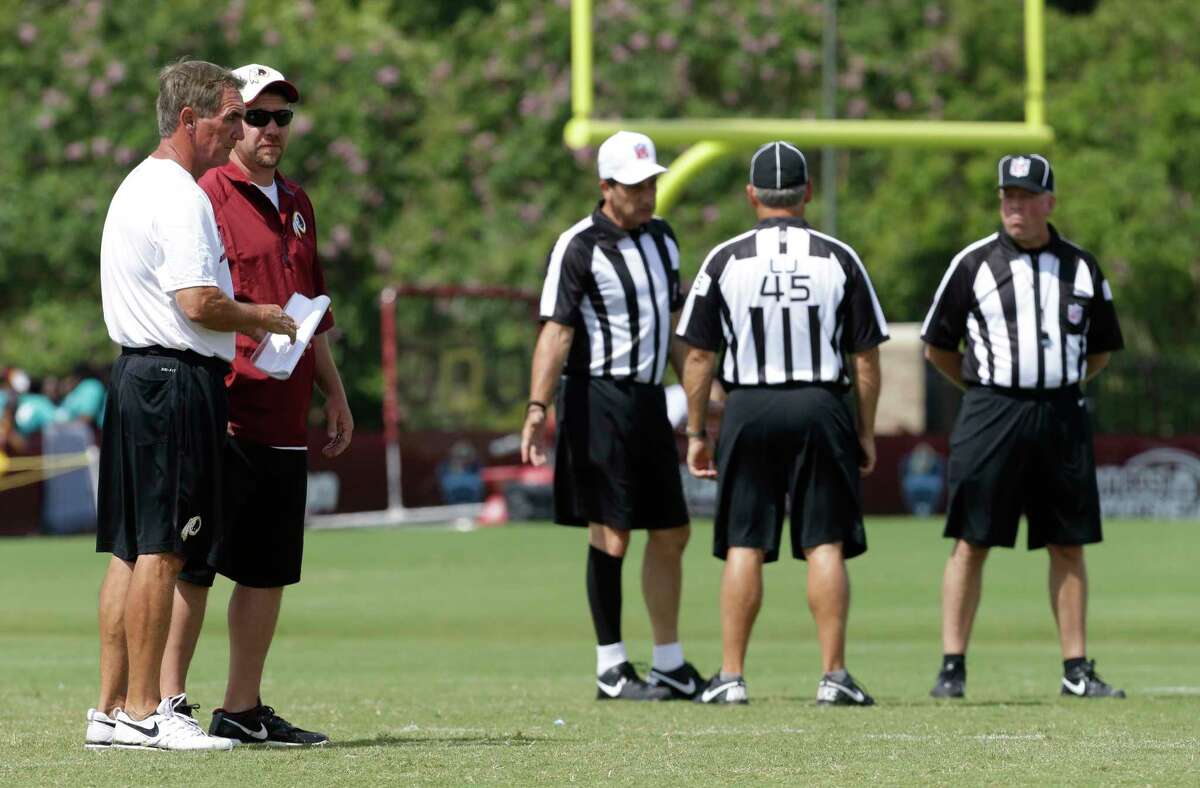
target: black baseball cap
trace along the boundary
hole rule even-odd
[[[1000,188],[1014,187],[1035,193],[1054,192],[1054,178],[1051,166],[1047,159],[1037,154],[1009,154],[1000,159],[998,166]]]
[[[753,187],[778,190],[795,188],[805,185],[808,181],[807,161],[799,149],[787,142],[775,141],[761,146],[752,157],[750,169],[750,182]]]

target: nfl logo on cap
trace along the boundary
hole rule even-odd
[[[1012,176],[1020,178],[1028,175],[1030,171],[1031,159],[1024,157],[1014,157],[1010,162],[1009,171]]]

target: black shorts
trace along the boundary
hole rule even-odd
[[[730,546],[763,549],[766,562],[778,560],[783,522],[789,496],[791,504],[791,545],[793,558],[804,560],[803,549],[841,541],[845,559],[865,553],[867,547],[862,515],[859,463],[860,448],[851,414],[842,392],[836,388],[813,385],[788,388],[739,388],[729,393],[717,444],[718,493],[714,532],[714,556],[724,559]]]
[[[949,502],[945,537],[959,538],[978,546],[1015,547],[1020,516],[1024,512],[1028,521],[1028,547],[1033,550],[1048,545],[1082,545],[1102,540],[1099,498],[1090,422],[1081,390],[1074,386],[1047,392],[1027,392],[975,386],[965,392],[951,439],[949,465]]]
[[[189,559],[180,575],[181,579],[197,585],[212,587],[216,571],[240,585],[257,588],[275,588],[299,582],[301,575],[307,483],[307,451],[278,449],[231,437],[226,441],[224,519],[207,558]]]
[[[555,523],[579,527],[598,522],[620,530],[673,528],[688,524],[689,520],[680,474],[680,460],[673,432],[667,417],[664,389],[657,385],[567,375],[563,380],[556,402],[558,422],[554,482]]]
[[[125,349],[114,363],[101,440],[98,504],[97,552],[109,552],[125,561],[134,561],[141,554],[174,553],[188,558],[205,556],[221,520],[222,456],[226,435],[228,406],[224,377],[230,366],[219,358],[206,357],[190,351],[147,348]]]

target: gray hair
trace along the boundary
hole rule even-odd
[[[218,112],[225,88],[241,89],[246,83],[229,70],[209,62],[197,60],[185,60],[167,65],[159,74],[159,92],[156,103],[158,127],[161,138],[169,137],[178,127],[179,115],[184,107],[191,107],[200,118],[213,117]]]
[[[773,189],[753,187],[756,199],[765,206],[772,208],[795,208],[802,204],[806,193],[807,184],[796,187],[785,189]]]

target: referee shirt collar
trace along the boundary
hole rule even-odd
[[[646,231],[647,223],[631,230],[626,230],[615,224],[603,211],[604,200],[600,199],[592,213],[593,225],[598,228],[603,236],[617,239]]]
[[[810,225],[803,217],[795,216],[778,216],[776,217],[769,217],[761,220],[755,225],[755,229],[763,229],[773,227],[796,227],[804,229],[811,229]]]
[[[1053,224],[1048,224],[1050,237],[1047,243],[1035,249],[1027,249],[1018,245],[1014,239],[1004,230],[1003,224],[999,224],[998,233],[999,243],[1007,250],[1018,254],[1035,256],[1052,249],[1059,245],[1061,238]]]

